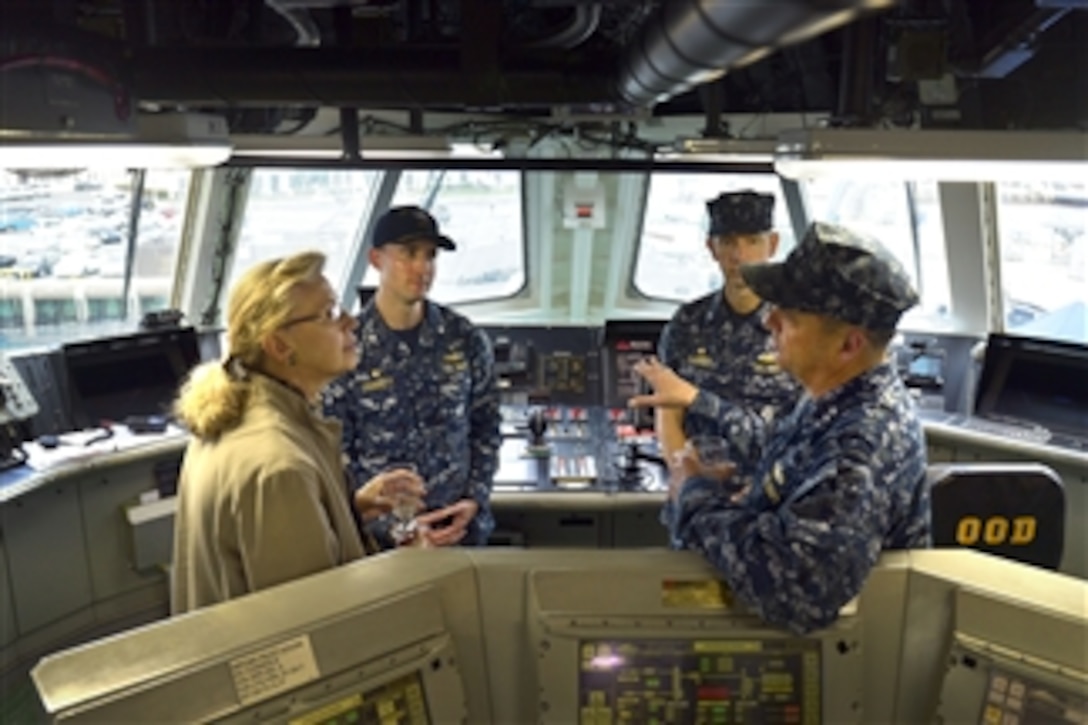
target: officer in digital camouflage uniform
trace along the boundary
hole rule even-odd
[[[494,524],[489,500],[501,442],[499,403],[493,369],[493,354],[488,337],[465,317],[426,298],[434,276],[437,249],[455,250],[454,242],[440,233],[433,216],[415,206],[389,209],[376,223],[368,260],[380,273],[379,288],[359,313],[360,360],[355,370],[331,384],[324,395],[325,413],[343,421],[345,454],[355,481],[366,481],[392,463],[413,463],[426,486],[426,513],[419,517],[431,545],[485,544]],[[382,546],[392,547],[391,518],[385,515],[366,527]]]
[[[663,515],[675,546],[701,551],[721,572],[739,599],[755,609],[766,621],[803,633],[834,622],[841,607],[858,594],[881,550],[925,547],[930,544],[929,491],[925,484],[926,454],[922,428],[908,393],[885,352],[900,316],[918,300],[902,267],[879,244],[838,226],[816,223],[785,262],[745,266],[741,271],[750,287],[773,306],[768,318],[781,366],[797,378],[806,391],[795,409],[770,426],[752,411],[725,403],[719,408],[735,467],[730,473],[703,468],[692,454],[682,456]],[[633,405],[698,406],[706,395],[652,358],[635,368],[652,384],[655,394],[632,400]]]
[[[775,254],[779,239],[772,223],[774,196],[750,191],[724,193],[707,203],[709,222],[707,249],[718,264],[724,277],[723,288],[680,307],[662,332],[658,351],[660,359],[682,377],[706,392],[707,409],[689,408],[684,420],[684,429],[687,435],[719,433],[717,410],[721,399],[747,405],[769,420],[780,412],[789,412],[800,395],[800,389],[795,380],[778,366],[770,336],[762,321],[768,307],[745,282],[740,272],[741,264],[767,261]]]

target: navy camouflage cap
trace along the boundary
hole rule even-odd
[[[456,246],[452,240],[440,233],[435,219],[424,209],[414,206],[402,206],[391,208],[377,220],[373,231],[372,246],[376,248],[389,243],[401,243],[419,239],[432,241],[439,247],[449,250],[455,250]]]
[[[917,304],[919,298],[902,266],[879,242],[837,225],[817,222],[810,226],[800,244],[794,248],[784,262],[743,265],[740,272],[748,286],[763,299],[784,308],[821,314],[872,330],[893,330],[904,311]]]
[[[772,195],[747,190],[743,191],[724,193],[706,203],[710,219],[709,234],[713,236],[739,234],[756,234],[772,230],[772,217],[775,199]]]

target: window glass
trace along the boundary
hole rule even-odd
[[[326,275],[335,286],[338,276],[350,264],[353,245],[371,207],[381,171],[351,170],[255,169],[252,175],[233,265],[225,295],[244,271],[258,262],[310,250],[320,250],[327,256]]]
[[[795,244],[779,181],[774,175],[665,173],[654,173],[651,178],[633,276],[634,288],[642,294],[654,298],[682,301],[696,298],[721,287],[723,280],[719,269],[706,247],[708,224],[706,202],[722,193],[747,189],[776,195],[774,225],[780,236],[779,249],[780,257]]]
[[[453,303],[510,296],[522,290],[526,277],[522,214],[521,173],[516,171],[491,171],[426,170],[403,172],[391,205],[417,205],[429,210],[435,218],[442,232],[457,244],[455,252],[439,250],[436,273],[430,296],[438,302]],[[377,271],[369,267],[362,284],[376,287],[378,280]]]
[[[907,323],[949,317],[951,310],[951,295],[943,226],[936,183],[932,181],[902,182],[853,181],[826,178],[807,181],[802,188],[812,220],[839,224],[874,237],[899,259],[910,276],[921,299],[920,304],[908,312],[904,318]]]
[[[190,177],[189,171],[146,171],[137,231],[135,260],[128,304],[124,302],[125,260],[136,175],[133,171],[97,169],[74,172],[28,172],[0,171],[0,347],[13,348],[45,345],[78,338],[113,334],[133,329],[141,313],[168,306]]]
[[[997,187],[998,230],[1005,325],[1009,331],[1031,336],[1088,343],[1088,185],[1044,181],[1000,182]]]

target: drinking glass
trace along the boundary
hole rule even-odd
[[[391,534],[395,542],[399,544],[409,541],[415,536],[417,529],[416,515],[418,498],[405,492],[398,491],[392,495],[392,509],[393,525],[391,529]],[[403,472],[413,474],[418,474],[416,466],[411,463],[393,463],[386,465],[380,473]]]

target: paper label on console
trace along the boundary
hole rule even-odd
[[[249,654],[231,661],[229,665],[237,694],[242,705],[251,704],[317,679],[319,673],[309,636],[302,635]]]

